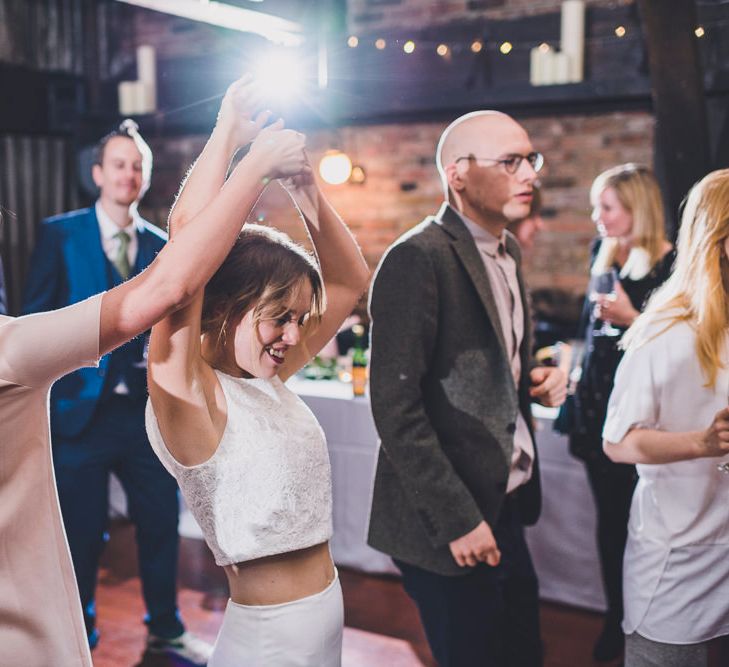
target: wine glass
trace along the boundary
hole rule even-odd
[[[597,301],[597,296],[602,295],[613,300],[616,298],[615,286],[617,281],[617,277],[615,269],[610,270],[593,277],[592,281],[590,297],[591,302]],[[604,336],[613,337],[621,335],[621,331],[613,326],[606,320],[602,320],[602,324],[600,328],[593,331],[593,336]]]

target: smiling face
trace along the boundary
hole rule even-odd
[[[144,183],[143,172],[143,158],[133,139],[125,137],[112,137],[106,144],[103,151],[102,163],[93,166],[92,175],[95,183],[100,190],[100,197],[102,202],[118,206],[130,206],[138,200]]]
[[[240,320],[235,329],[231,347],[228,354],[234,361],[235,366],[247,375],[259,378],[271,378],[277,374],[285,360],[289,350],[301,342],[303,328],[309,316],[312,306],[312,288],[308,280],[304,279],[289,301],[283,304],[272,304],[263,307],[257,326],[255,320],[255,307],[248,310]]]
[[[621,202],[615,189],[611,187],[607,187],[598,195],[593,217],[597,225],[599,233],[604,237],[615,238],[629,238],[633,228],[633,215]]]
[[[537,178],[535,170],[525,158],[512,175],[500,161],[515,156],[525,156],[535,151],[525,130],[506,114],[494,113],[470,117],[451,129],[443,143],[441,158],[451,191],[455,194],[455,205],[466,215],[475,222],[493,230],[504,227],[507,223],[526,218],[529,214],[534,184]]]

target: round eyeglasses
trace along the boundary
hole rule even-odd
[[[483,162],[490,162],[503,165],[506,172],[510,174],[515,174],[519,169],[523,160],[527,160],[535,172],[539,172],[544,164],[544,157],[542,153],[538,152],[532,152],[526,155],[516,154],[510,154],[503,158],[489,158],[479,157],[471,155],[458,157],[455,161],[456,163],[462,160],[476,161],[476,163]]]

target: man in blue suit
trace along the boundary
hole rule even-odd
[[[108,512],[109,474],[114,471],[126,492],[130,519],[135,523],[142,588],[147,611],[148,651],[178,654],[195,663],[205,664],[212,647],[184,629],[176,604],[178,498],[176,484],[157,459],[147,439],[144,420],[146,397],[146,343],[149,335],[143,335],[102,358],[98,368],[86,368],[67,375],[54,385],[51,395],[51,426],[55,471],[61,507],[76,574],[91,648],[98,642],[94,599],[99,560],[105,542]],[[92,175],[100,194],[94,206],[47,219],[41,226],[26,287],[23,311],[29,313],[61,308],[108,289],[147,268],[166,241],[164,233],[140,217],[136,208],[150,182],[152,154],[132,121],[125,121],[119,130],[107,135],[98,145]]]

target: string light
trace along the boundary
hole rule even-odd
[[[536,43],[530,40],[516,42],[506,41],[499,43],[486,42],[483,38],[476,38],[471,41],[450,43],[450,44],[426,40],[418,40],[419,49],[434,49],[438,56],[445,57],[456,56],[467,50],[476,55],[484,50],[498,50],[502,55],[507,55],[514,51],[528,51],[537,46],[541,52],[553,50],[553,46],[548,42]],[[616,38],[627,41],[636,42],[641,40],[640,30],[632,30],[632,25],[624,25],[620,24],[613,28],[612,34],[604,34],[586,38],[584,42],[586,46],[594,44],[607,45],[614,43]],[[411,39],[404,41],[396,40],[397,45],[402,43],[404,53],[411,54],[416,50],[416,42]],[[351,48],[362,47],[361,39],[355,35],[350,35],[345,42]],[[707,25],[695,26],[694,33],[697,38],[704,38],[707,34]],[[386,39],[379,38],[369,44],[373,44],[377,50],[385,50],[388,46]],[[711,21],[708,29],[718,26],[729,26],[729,20]]]

